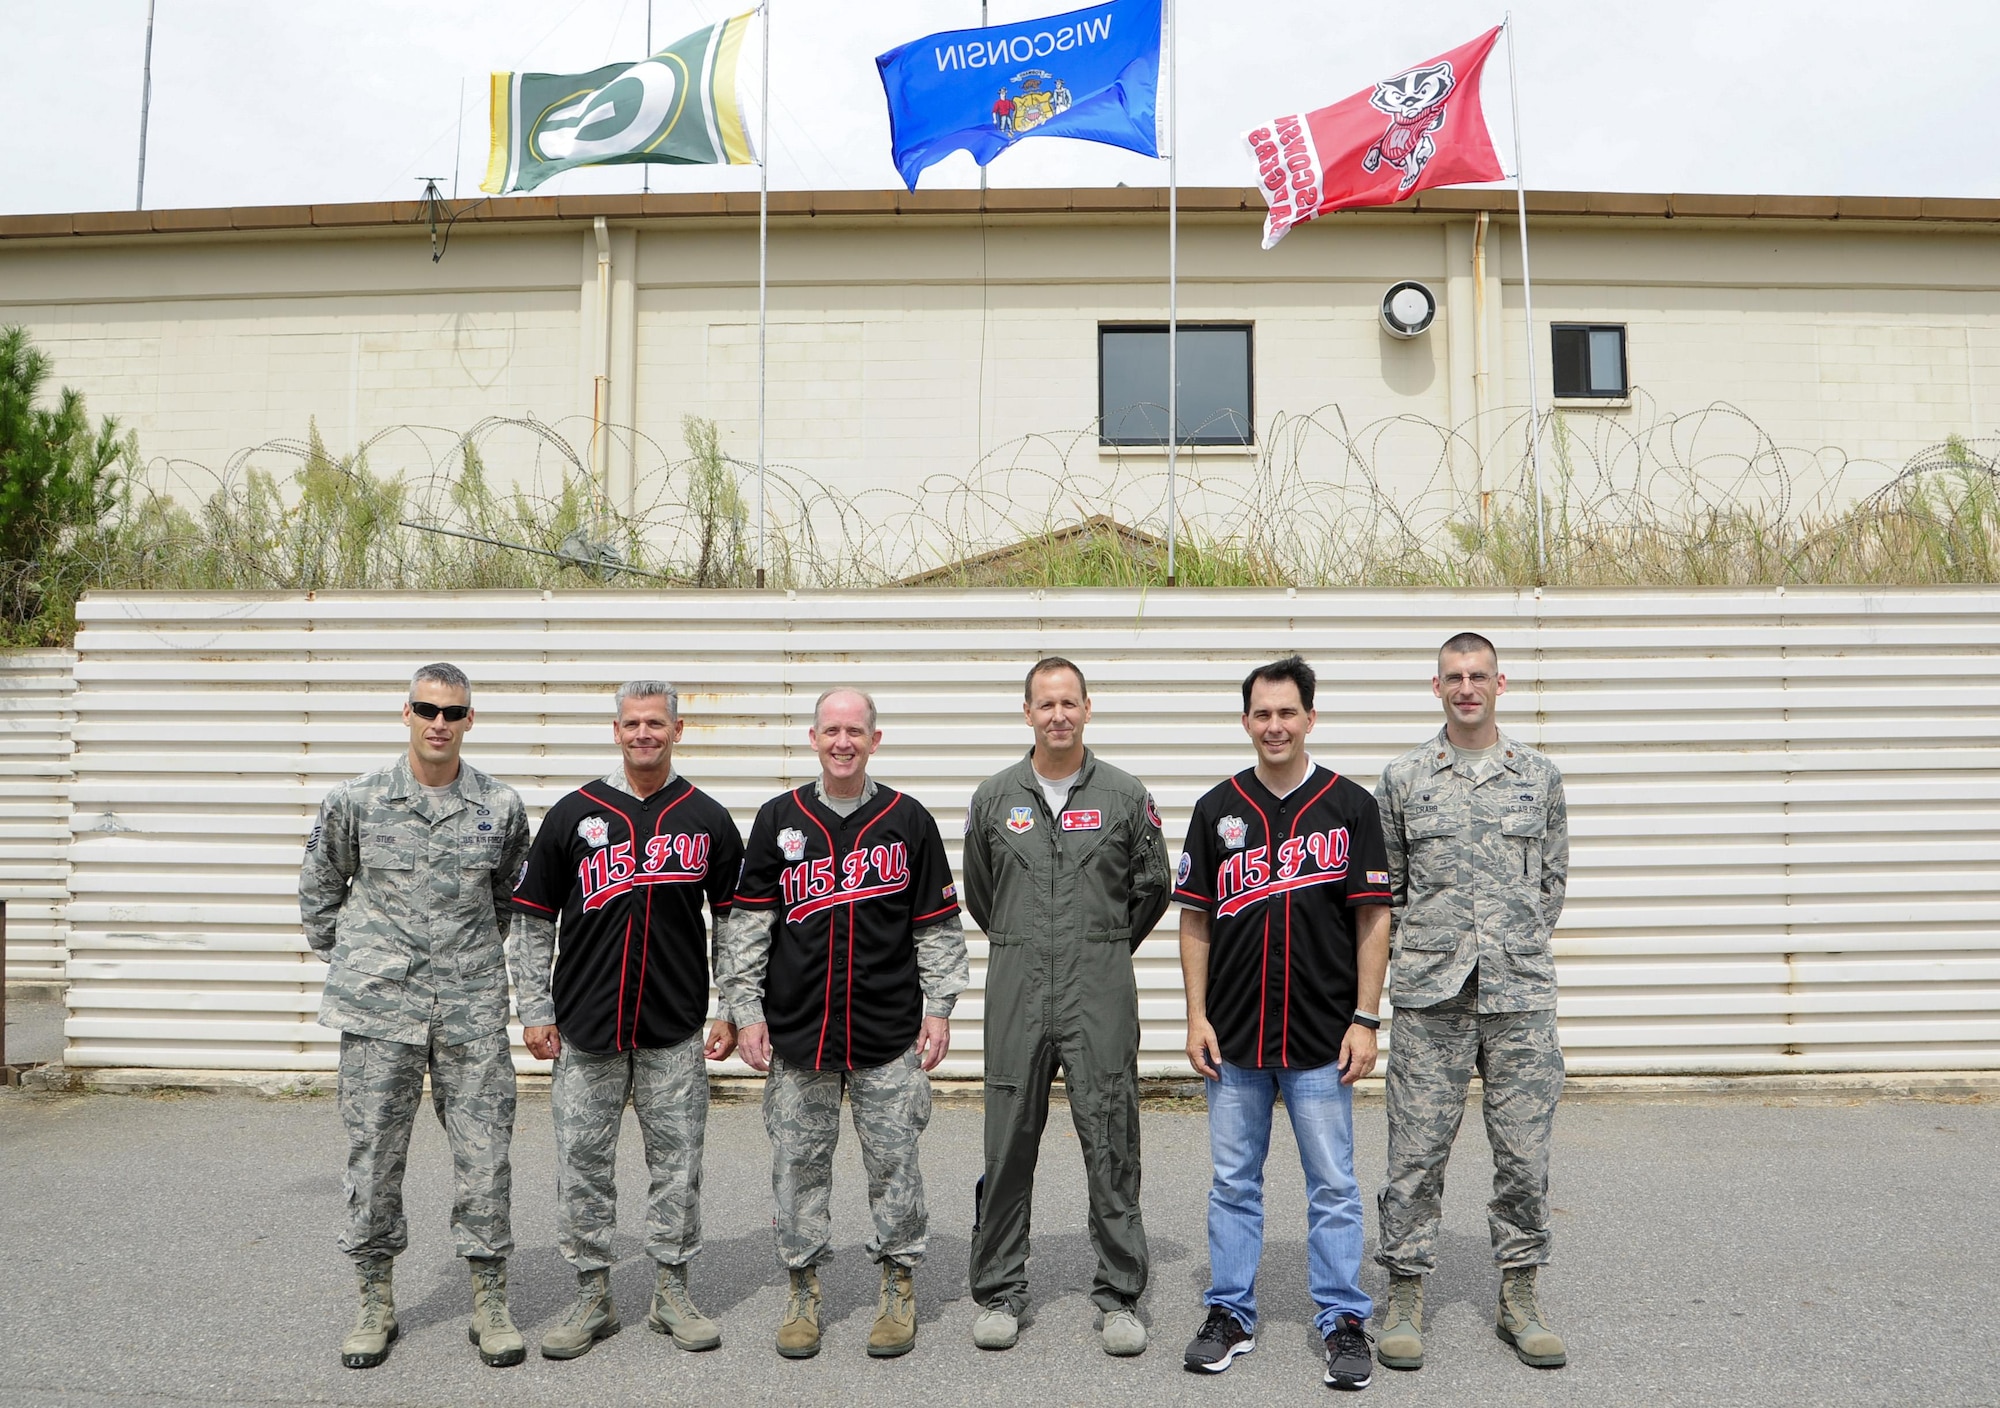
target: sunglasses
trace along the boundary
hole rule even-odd
[[[441,715],[447,723],[457,723],[467,718],[471,711],[471,706],[462,704],[441,706],[431,702],[408,700],[408,707],[419,717],[427,721],[436,719]]]

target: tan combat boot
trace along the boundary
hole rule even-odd
[[[621,1327],[612,1298],[609,1269],[577,1272],[577,1293],[562,1321],[543,1336],[540,1351],[544,1358],[566,1360],[587,1354],[596,1342],[618,1333]]]
[[[719,1326],[701,1312],[692,1300],[688,1284],[688,1265],[659,1265],[647,1327],[657,1332],[670,1335],[679,1348],[689,1351],[704,1351],[718,1348],[722,1342]]]
[[[350,1368],[373,1368],[383,1363],[399,1333],[394,1307],[391,1258],[356,1262],[360,1300],[356,1321],[340,1346],[343,1366]]]
[[[872,1326],[868,1344],[868,1355],[880,1358],[896,1357],[908,1352],[913,1347],[916,1334],[916,1308],[914,1302],[913,1275],[910,1268],[886,1261],[881,1264],[882,1277],[877,1316]]]
[[[1566,1363],[1566,1351],[1562,1338],[1549,1327],[1538,1302],[1536,1283],[1538,1267],[1504,1268],[1496,1327],[1497,1336],[1514,1347],[1517,1357],[1530,1366],[1545,1368],[1560,1368]]]
[[[786,1306],[776,1338],[777,1352],[783,1357],[794,1359],[811,1358],[819,1352],[821,1342],[819,1319],[821,1293],[815,1270],[809,1267],[789,1271],[790,1286]]]
[[[1422,1326],[1423,1308],[1423,1285],[1421,1277],[1391,1273],[1388,1299],[1385,1303],[1376,1341],[1376,1357],[1384,1367],[1401,1370],[1416,1370],[1423,1366]]]
[[[521,1364],[526,1356],[525,1340],[512,1322],[507,1303],[506,1263],[504,1258],[487,1259],[469,1258],[473,1297],[473,1312],[467,1335],[487,1366],[506,1367]]]

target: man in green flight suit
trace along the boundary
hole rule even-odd
[[[1089,1184],[1089,1233],[1098,1258],[1092,1300],[1102,1313],[1105,1352],[1120,1357],[1143,1353],[1147,1334],[1134,1309],[1147,1281],[1148,1261],[1140,1206],[1137,992],[1131,957],[1169,903],[1170,877],[1157,809],[1142,783],[1086,750],[1082,733],[1092,711],[1082,670],[1064,658],[1039,660],[1025,681],[1024,713],[1036,741],[1027,757],[979,786],[968,811],[964,844],[964,899],[990,944],[985,1002],[985,1157],[983,1194],[971,1246],[971,1290],[983,1308],[974,1323],[974,1344],[994,1350],[1012,1347],[1028,1297],[1027,1266],[1034,1172],[1054,1073],[1060,1066]]]

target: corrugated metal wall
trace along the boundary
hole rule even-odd
[[[1176,844],[1199,792],[1249,761],[1236,689],[1249,665],[1297,648],[1323,676],[1315,755],[1371,786],[1382,762],[1434,733],[1440,718],[1427,686],[1437,642],[1468,626],[1497,639],[1511,684],[1502,722],[1566,770],[1574,829],[1573,883],[1558,939],[1563,1039],[1576,1072],[1789,1071],[2000,1067],[2000,589],[1924,591],[1502,592],[885,592],[808,595],[690,593],[91,597],[76,667],[74,805],[89,818],[71,850],[69,1059],[73,1064],[322,1069],[334,1061],[333,1035],[313,1023],[321,968],[299,940],[294,894],[299,845],[324,790],[404,746],[396,705],[413,666],[446,657],[472,673],[480,712],[467,756],[518,786],[536,811],[611,762],[607,694],[624,677],[666,675],[681,686],[690,728],[677,760],[746,824],[763,798],[815,772],[805,733],[814,696],[831,683],[874,689],[886,734],[874,771],[930,805],[954,850],[970,789],[1027,745],[1017,706],[1023,669],[1044,650],[1073,655],[1091,672],[1094,748],[1151,783]],[[1182,1072],[1180,984],[1170,927],[1140,950],[1145,1059],[1151,1071]],[[951,1070],[977,1071],[983,943],[974,936],[975,989],[960,1005]]]
[[[74,657],[67,651],[37,650],[0,653],[0,895],[7,903],[6,957],[8,982],[58,982],[62,978],[65,951],[63,909],[68,873],[67,853],[71,826],[70,703]]]

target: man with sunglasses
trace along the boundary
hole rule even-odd
[[[1391,980],[1395,1015],[1386,1082],[1389,1170],[1378,1197],[1380,1243],[1376,1259],[1391,1275],[1376,1347],[1384,1366],[1412,1371],[1422,1366],[1423,1277],[1435,1268],[1444,1178],[1475,1070],[1482,1079],[1482,1110],[1495,1165],[1489,1225],[1494,1259],[1503,1273],[1495,1329],[1526,1365],[1556,1369],[1566,1362],[1565,1344],[1538,1303],[1537,1270],[1549,1260],[1551,1233],[1547,1183],[1553,1119],[1565,1076],[1557,1030],[1552,931],[1564,903],[1568,865],[1567,812],[1561,773],[1545,756],[1502,733],[1494,715],[1506,685],[1492,641],[1464,631],[1442,645],[1432,689],[1443,705],[1445,726],[1435,737],[1387,765],[1376,786],[1397,913]]]
[[[409,1243],[401,1191],[409,1143],[427,1074],[436,1111],[452,1150],[455,1192],[452,1222],[457,1252],[470,1263],[473,1313],[468,1335],[488,1366],[520,1364],[526,1347],[508,1312],[505,1264],[511,1248],[509,1151],[515,1113],[515,1077],[507,1037],[508,981],[504,949],[513,882],[529,850],[528,822],[517,792],[460,761],[460,749],[474,721],[468,679],[452,664],[434,663],[417,670],[401,713],[411,735],[407,752],[386,768],[337,785],[326,798],[306,843],[298,891],[305,938],[328,965],[319,1020],[341,1032],[338,1101],[347,1133],[346,1226],[338,1244],[358,1270],[358,1319],[340,1347],[344,1366],[367,1369],[383,1362],[399,1332],[392,1291],[391,1262]]]

